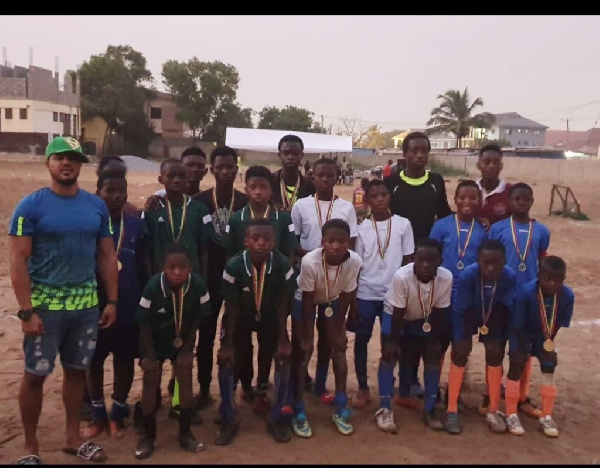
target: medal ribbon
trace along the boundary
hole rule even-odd
[[[557,315],[557,307],[558,303],[556,293],[553,297],[553,301],[552,305],[550,322],[549,324],[544,301],[544,297],[540,287],[538,285],[538,299],[541,322],[545,338],[552,341],[555,328]]]
[[[323,251],[322,256],[322,266],[324,271],[325,281],[325,294],[327,298],[327,303],[331,303],[329,283],[329,278],[327,266],[325,260],[325,255]],[[336,267],[337,268],[334,279],[333,288],[335,289],[341,271],[342,263]]]
[[[183,199],[183,203],[181,220],[179,230],[177,236],[175,234],[175,229],[172,212],[171,203],[167,198],[167,203],[166,205],[168,216],[170,226],[174,241],[178,242],[182,234],[184,227],[186,219],[187,209],[187,201],[188,203],[187,195],[184,194]]]
[[[380,258],[383,260],[390,243],[391,237],[392,218],[390,212],[390,218],[388,219],[388,223],[386,229],[386,235],[383,247],[382,247],[377,228],[376,222],[373,216],[371,216],[371,220],[375,231]]]
[[[316,209],[318,217],[320,228],[323,226],[322,215],[318,198],[317,194],[314,195]],[[335,201],[337,198],[337,196],[334,196],[330,202],[329,205],[326,215],[326,217],[325,222],[326,222],[331,218],[333,206]]]
[[[291,195],[292,196],[288,195],[288,191],[285,183],[283,179],[284,178],[280,178],[280,189],[281,197],[284,208],[288,211],[290,211],[298,197],[300,182],[300,174],[298,174],[298,178],[294,190]]]
[[[421,282],[417,280],[418,294],[419,304],[424,316],[425,322],[428,322],[429,317],[431,313],[433,307],[434,295],[435,280],[432,280],[429,302],[429,306],[427,311],[426,311],[421,292],[421,285],[420,287]]]
[[[270,214],[271,205],[269,204],[268,204],[263,216],[263,218],[264,218],[268,219]],[[255,219],[255,216],[253,211],[250,205],[248,205],[249,210],[251,219]]]
[[[483,327],[487,324],[492,311],[494,297],[496,292],[497,282],[494,282],[487,311],[485,307],[485,301],[484,286],[483,279],[484,278],[480,277],[481,295],[481,305],[482,317]]]
[[[465,241],[464,246],[461,250],[460,233],[460,223],[458,219],[458,215],[455,214],[455,221],[457,233],[457,238],[458,242],[457,246],[458,250],[459,261],[462,261],[467,249],[468,245],[469,245],[474,228],[475,223],[475,219],[471,220],[471,225],[468,232],[466,240]]]
[[[255,307],[257,312],[256,319],[260,321],[261,314],[261,310],[260,312],[263,297],[265,281],[267,269],[267,261],[265,260],[260,268],[260,274],[252,263],[252,276],[254,297]]]
[[[173,307],[174,321],[176,336],[180,338],[181,331],[183,311],[184,301],[184,297],[188,290],[191,282],[190,274],[187,281],[187,284],[182,285],[177,293],[179,297],[179,301],[177,301],[175,293],[172,293],[172,303]],[[164,272],[161,277],[161,281],[165,281]]]
[[[515,224],[512,215],[510,218],[511,231],[514,245],[518,255],[520,257],[521,263],[525,263],[525,260],[527,256],[532,240],[533,221],[529,219],[528,228],[528,232],[526,246],[522,256],[519,246]]]
[[[121,213],[120,228],[120,230],[117,242],[116,249],[115,248],[117,258],[119,254],[121,249],[124,237],[124,230],[123,213]],[[114,231],[114,226],[113,228],[112,218],[109,218],[109,223],[111,235]]]
[[[223,233],[231,215],[234,206],[235,200],[235,191],[232,192],[232,196],[231,200],[230,205],[224,217],[221,217],[219,207],[217,200],[216,187],[212,193],[212,198],[215,209],[219,222],[220,228],[220,232]]]

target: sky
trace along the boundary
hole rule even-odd
[[[61,28],[47,16],[17,16],[1,15],[0,20],[0,46],[6,49],[6,59],[13,65],[28,66],[31,48],[34,65],[55,71],[55,57],[59,59],[59,76],[105,51],[108,45],[128,45],[144,55],[158,89],[163,90],[161,68],[168,59],[185,62],[194,57],[202,61],[220,61],[234,66],[240,75],[237,102],[258,112],[266,106],[296,106],[314,113],[314,119],[336,131],[347,121],[362,127],[378,125],[382,131],[425,127],[432,109],[439,104],[438,96],[451,89],[468,90],[472,100],[478,97],[485,103],[476,112],[514,112],[557,130],[587,130],[600,120],[600,16],[440,16],[394,15],[340,16],[175,16],[68,16],[69,27]]]

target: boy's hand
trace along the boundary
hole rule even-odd
[[[218,351],[217,356],[217,360],[219,365],[228,366],[234,366],[234,351],[232,346],[227,346],[221,345]]]
[[[140,365],[143,371],[148,372],[158,372],[159,368],[159,364],[157,360],[155,359],[148,358],[144,358],[143,360],[142,358]]]
[[[154,210],[158,209],[159,205],[159,200],[163,197],[160,197],[156,195],[151,195],[151,196],[147,198],[145,205],[144,210]]]
[[[187,368],[191,369],[193,366],[193,353],[191,352],[180,351],[178,354],[174,364],[175,364],[176,367],[183,369]]]

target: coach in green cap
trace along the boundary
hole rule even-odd
[[[47,159],[54,154],[70,153],[77,156],[77,162],[88,163],[89,161],[88,157],[84,154],[79,141],[72,137],[67,136],[65,137],[56,137],[47,146],[45,154]]]

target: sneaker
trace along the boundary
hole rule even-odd
[[[518,409],[527,415],[533,418],[539,419],[541,416],[541,409],[532,403],[530,398],[527,398],[526,400],[518,404]]]
[[[402,397],[398,395],[394,398],[394,403],[399,406],[419,411],[423,411],[424,407],[422,401],[416,398],[412,397]]]
[[[453,413],[447,413],[446,420],[444,425],[444,429],[450,434],[456,435],[461,433],[463,429],[462,424],[459,417],[457,413],[451,412]]]
[[[478,412],[481,416],[485,416],[488,414],[489,400],[489,395],[484,395],[483,398],[482,402],[479,406],[478,408]]]
[[[292,409],[291,405],[283,405],[280,413],[281,415],[288,418],[289,421],[289,418],[294,415],[293,407]]]
[[[271,407],[271,402],[267,396],[258,397],[254,400],[253,407],[253,411],[256,415],[263,416],[267,415]]]
[[[202,442],[198,441],[191,431],[184,434],[178,436],[178,440],[180,447],[187,451],[192,453],[196,453],[202,451],[206,449],[205,445]]]
[[[498,433],[502,433],[506,431],[507,427],[503,417],[497,412],[493,413],[489,412],[486,415],[486,420],[489,426],[492,431]]]
[[[511,414],[506,419],[506,424],[508,432],[514,435],[523,435],[525,432],[523,427],[517,414]]]
[[[153,453],[156,445],[154,440],[148,438],[143,434],[138,440],[134,454],[136,459],[140,460],[149,458]]]
[[[424,411],[422,418],[424,423],[431,429],[435,431],[439,431],[444,430],[444,425],[437,414],[435,410],[428,411]]]
[[[353,400],[353,407],[359,409],[364,408],[369,402],[370,404],[370,393],[368,389],[362,389],[357,392],[357,393]]]
[[[424,391],[420,383],[416,382],[411,385],[410,390],[410,396],[417,398],[423,398],[424,396]]]
[[[223,446],[228,445],[232,443],[238,431],[239,427],[238,423],[235,421],[226,421],[222,422],[219,429],[215,440],[215,444]]]
[[[274,421],[268,418],[266,426],[268,434],[269,432],[276,442],[283,443],[291,441],[292,431],[290,424],[284,420],[278,419]]]
[[[539,421],[541,429],[546,436],[553,438],[558,437],[559,433],[558,427],[549,414],[547,416],[539,418]]]
[[[325,392],[319,395],[317,395],[323,404],[328,405],[332,404],[334,400],[335,396],[333,392],[326,390]]]
[[[303,412],[298,414],[292,418],[291,423],[292,429],[296,436],[303,438],[310,438],[312,435],[312,430],[307,420],[306,414]]]
[[[378,409],[376,413],[375,413],[377,425],[382,431],[394,434],[398,433],[397,427],[394,422],[393,411],[383,407]]]
[[[353,427],[349,420],[351,412],[348,408],[343,408],[340,414],[336,413],[332,416],[332,420],[339,432],[343,435],[349,435],[353,433]]]

